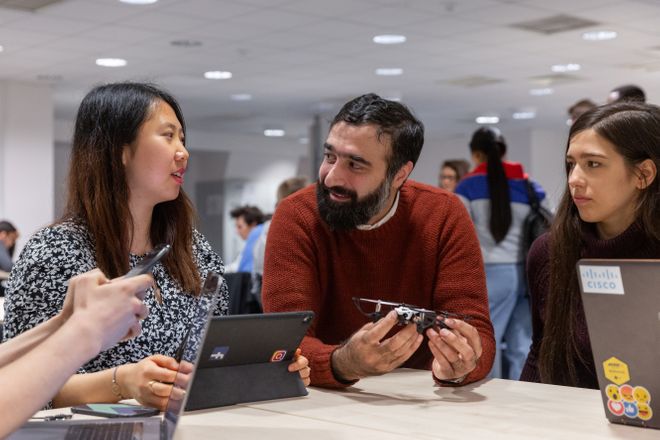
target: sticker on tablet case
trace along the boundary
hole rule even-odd
[[[224,359],[229,350],[229,346],[218,346],[213,349],[211,355],[209,356],[209,360],[212,361],[220,361]]]
[[[285,350],[278,350],[274,352],[271,358],[271,362],[281,362],[286,356],[287,351]]]
[[[616,294],[623,295],[624,290],[620,268],[619,266],[607,266],[583,265],[578,268],[584,293]]]

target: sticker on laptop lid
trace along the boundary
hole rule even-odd
[[[579,270],[583,291],[587,293],[614,294],[623,295],[624,291],[620,267],[615,266],[580,265]]]
[[[271,362],[280,362],[284,360],[286,356],[287,352],[286,350],[276,350],[271,357],[270,363]]]
[[[624,406],[622,402],[618,401],[616,401],[608,400],[608,404],[607,405],[608,409],[613,415],[618,416],[622,416],[624,412]]]
[[[651,399],[651,395],[650,393],[645,387],[641,386],[636,386],[635,388],[634,386],[633,396],[635,400],[639,403],[650,403]]]
[[[211,355],[210,353],[209,360],[212,361],[219,361],[223,360],[225,356],[226,356],[229,350],[229,346],[218,346],[213,349]]]
[[[650,420],[653,416],[653,412],[650,406],[646,403],[642,402],[638,403],[638,418],[644,421],[646,421]]]
[[[624,362],[615,357],[611,357],[603,362],[604,375],[607,379],[616,384],[621,385],[629,381],[630,381],[630,375],[628,365]],[[624,393],[621,391],[621,395],[625,397]],[[631,393],[632,395],[632,388]]]
[[[624,413],[626,417],[631,418],[636,418],[638,414],[638,408],[636,403],[632,402],[623,402],[624,408]]]

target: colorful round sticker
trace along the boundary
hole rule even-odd
[[[635,386],[628,384],[624,384],[620,386],[613,384],[608,384],[605,389],[605,393],[608,399],[606,405],[609,412],[618,417],[624,416],[631,419],[638,418],[643,421],[649,421],[653,416],[653,412],[650,404],[652,397],[648,389],[642,386]]]
[[[618,402],[621,400],[621,396],[619,392],[619,388],[617,385],[613,384],[609,384],[606,388],[606,396],[607,394],[609,400],[613,401]]]
[[[649,392],[645,387],[641,386],[636,386],[633,390],[633,396],[635,400],[639,403],[641,402],[644,403],[650,403],[651,397]]]
[[[624,406],[622,402],[618,401],[616,401],[608,400],[608,402],[607,406],[609,410],[613,415],[618,416],[622,416],[624,412]]]
[[[624,413],[626,417],[631,418],[636,418],[638,414],[638,408],[636,402],[629,402],[625,401],[623,402],[624,408]]]
[[[644,421],[647,421],[651,419],[653,415],[653,412],[651,408],[648,404],[643,402],[639,402],[638,405],[638,418]]]
[[[634,396],[633,395],[633,387],[628,384],[624,384],[626,385],[621,385],[619,389],[622,399],[627,402],[634,402],[635,400]]]

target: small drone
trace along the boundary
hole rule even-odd
[[[403,303],[398,303],[380,300],[375,300],[366,298],[352,297],[353,301],[358,310],[374,322],[379,320],[386,315],[389,310],[395,310],[397,314],[397,324],[401,326],[407,325],[412,323],[416,324],[418,333],[422,334],[427,328],[449,328],[443,321],[448,318],[454,318],[464,320],[470,320],[469,316],[443,311],[438,312]],[[366,312],[363,307],[367,304],[375,304],[374,312]],[[385,310],[382,309],[385,305]]]

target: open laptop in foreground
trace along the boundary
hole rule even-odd
[[[612,260],[582,259],[577,264],[578,276],[595,364],[606,415],[611,422],[660,429],[660,376],[657,369],[660,364],[660,260]]]
[[[182,358],[163,418],[158,417],[146,418],[122,418],[29,422],[7,438],[13,440],[34,439],[125,439],[132,440],[145,439],[171,440],[184,406],[198,359],[217,301],[217,297],[222,278],[217,274],[210,272],[205,281],[201,295],[209,300],[200,303],[191,319],[190,330],[183,340],[182,346],[183,350]]]
[[[302,396],[307,395],[307,390],[298,373],[289,373],[288,368],[314,316],[313,311],[293,312],[214,317],[209,328],[185,410],[195,410],[242,403]]]

